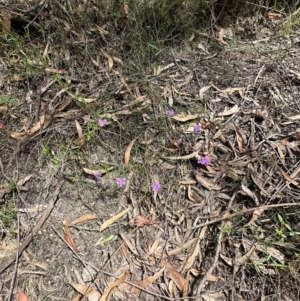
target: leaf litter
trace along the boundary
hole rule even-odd
[[[34,93],[20,105],[18,114],[9,106],[1,105],[0,114],[13,121],[3,123],[14,142],[1,131],[1,137],[5,137],[15,151],[4,153],[4,163],[21,159],[23,181],[14,180],[20,201],[29,200],[29,193],[34,193],[34,186],[27,185],[50,173],[33,168],[36,176],[26,179],[25,167],[31,155],[50,169],[55,164],[67,165],[68,171],[74,178],[53,215],[51,222],[61,233],[65,213],[72,216],[72,221],[67,215],[64,227],[64,240],[78,257],[62,244],[62,253],[35,250],[40,256],[53,256],[52,262],[57,268],[67,262],[77,267],[80,273],[89,273],[87,267],[91,268],[100,275],[92,277],[77,276],[87,280],[75,282],[74,272],[55,270],[74,281],[68,281],[81,298],[83,294],[90,300],[108,300],[114,296],[124,300],[130,293],[136,298],[162,299],[196,296],[198,282],[205,278],[205,292],[201,292],[203,300],[221,300],[231,287],[244,287],[243,298],[248,301],[257,298],[251,287],[261,282],[259,271],[280,278],[280,266],[287,264],[284,252],[289,253],[288,244],[295,244],[292,237],[273,222],[272,210],[288,211],[293,205],[296,209],[299,168],[299,130],[297,126],[299,115],[295,97],[299,94],[293,85],[280,86],[282,80],[287,80],[262,67],[258,60],[250,61],[245,48],[239,50],[230,48],[231,41],[224,41],[226,30],[220,27],[218,40],[227,48],[206,61],[214,67],[198,65],[192,55],[187,61],[181,49],[174,49],[174,56],[149,69],[146,81],[119,66],[127,64],[119,52],[111,48],[97,45],[98,52],[83,56],[92,62],[86,66],[93,78],[86,80],[83,73],[73,78],[79,62],[67,48],[63,58],[70,61],[70,67],[63,71],[50,60],[45,72],[65,77],[66,87],[59,81],[48,80],[49,86],[42,91],[46,100],[34,112],[29,100],[37,100]],[[0,197],[9,198],[14,189],[12,173],[2,167],[1,174],[10,177],[1,184]],[[105,42],[109,40],[110,32],[104,23],[90,30],[87,35],[97,30]],[[101,127],[101,131],[93,125],[103,113],[112,114],[108,125]],[[124,177],[124,172],[132,174],[127,179],[124,191],[117,191],[115,181],[116,177]],[[78,44],[85,45],[86,37],[74,29],[74,38]],[[216,237],[222,232],[222,250],[219,255],[215,250]],[[48,44],[43,55],[59,56],[54,47]],[[79,155],[69,152],[70,160],[58,156],[66,150],[79,150]],[[98,181],[87,182],[87,177],[96,173],[103,175]],[[61,292],[55,292],[56,296],[65,297],[71,290],[65,286]],[[15,87],[25,79],[25,74],[19,74],[16,82],[9,82]],[[262,40],[257,46],[275,49],[277,44],[267,45]],[[63,148],[59,147],[60,136],[69,143]],[[277,235],[282,232],[284,240],[279,248]],[[216,254],[218,266],[209,273]],[[208,157],[209,164],[198,164],[199,159]],[[291,220],[297,220],[297,214],[290,209]],[[174,113],[173,117],[165,114],[171,106]],[[41,245],[54,238],[46,235]],[[272,65],[275,59],[270,55],[266,58]],[[131,12],[125,3],[124,10],[127,16]],[[54,233],[46,222],[46,232]],[[251,277],[242,278],[244,269]],[[35,145],[34,151],[28,151],[28,145]],[[267,240],[269,233],[277,244]],[[109,101],[103,96],[111,90]],[[224,68],[229,72],[224,77],[221,72]],[[103,190],[102,182],[106,183],[108,191]],[[235,65],[237,56],[240,60],[240,66]],[[35,210],[25,214],[40,214]],[[3,28],[3,37],[9,33]],[[195,132],[195,123],[201,127]],[[157,182],[155,189],[149,187]]]

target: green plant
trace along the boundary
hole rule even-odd
[[[300,232],[297,232],[293,230],[290,226],[283,218],[279,213],[277,216],[280,224],[280,228],[276,229],[276,236],[277,234],[280,238],[281,243],[282,242],[289,236],[299,236],[300,234]]]
[[[14,226],[14,222],[16,219],[17,215],[17,211],[15,207],[11,204],[9,204],[0,210],[0,236],[2,236],[4,232],[4,231],[10,235],[14,235],[15,233]]]

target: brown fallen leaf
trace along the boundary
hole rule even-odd
[[[153,275],[146,278],[142,280],[138,281],[133,281],[133,283],[143,288],[144,288],[148,286],[161,277],[165,269],[165,267],[162,267],[160,270]],[[138,288],[134,287],[133,287],[131,291],[133,294],[137,294],[141,291]]]
[[[131,151],[134,144],[136,140],[137,139],[135,139],[131,141],[127,148],[125,152],[124,159],[125,165],[128,165],[129,164],[130,156]]]
[[[8,107],[6,106],[0,106],[0,113],[2,113],[8,110]]]
[[[104,292],[99,301],[105,301],[109,300],[109,296],[112,291],[113,290],[123,283],[128,277],[130,274],[129,270],[128,272],[118,279],[111,284],[109,286]]]
[[[199,151],[196,151],[188,155],[182,156],[177,156],[167,157],[163,157],[164,159],[175,160],[186,160],[194,158],[196,158],[196,157],[199,153]]]
[[[144,227],[146,225],[159,224],[160,222],[156,220],[150,220],[146,218],[146,217],[142,215],[137,215],[139,216],[134,217],[131,219],[130,219],[129,223],[134,226],[140,227]]]
[[[185,122],[191,120],[193,120],[199,117],[199,114],[181,114],[176,116],[170,117],[173,119],[180,122]]]
[[[190,269],[189,272],[196,277],[202,276],[206,274],[206,272],[204,271],[199,271],[195,269]],[[209,276],[208,274],[207,281],[214,282],[218,281],[219,277],[210,274]]]
[[[65,218],[64,231],[65,233],[64,238],[68,245],[73,249],[75,253],[79,253],[78,249],[77,249],[73,240],[71,236],[70,229],[70,219],[68,213]]]
[[[82,216],[76,219],[68,225],[71,227],[79,223],[85,222],[91,220],[92,220],[97,218],[96,214],[92,213],[87,214],[83,215]]]
[[[204,93],[212,87],[210,86],[206,86],[202,87],[199,91],[199,96],[200,100],[203,100],[204,98]]]
[[[22,291],[24,290],[19,289],[18,292],[18,301],[31,301],[31,299],[27,297],[27,295]]]
[[[245,194],[247,195],[251,198],[252,198],[256,206],[259,207],[260,205],[260,201],[255,193],[253,192],[247,187],[243,184],[241,186],[243,192],[247,193]]]
[[[297,187],[300,187],[300,183],[299,182],[294,180],[294,177],[292,177],[289,175],[284,171],[280,168],[279,169],[283,175],[286,180],[291,183]]]
[[[239,109],[238,105],[234,105],[233,107],[228,110],[226,110],[222,113],[219,113],[218,116],[228,116],[233,114],[237,112]]]
[[[53,118],[52,116],[48,115],[43,115],[40,117],[40,121],[39,121],[30,129],[25,132],[21,133],[17,132],[13,132],[11,133],[11,137],[15,139],[22,139],[30,137],[38,131],[42,131],[42,130],[46,129],[51,122]]]
[[[84,137],[82,129],[78,121],[76,119],[75,122],[78,135],[79,139],[78,137],[77,144],[80,148],[81,147],[84,145]]]
[[[46,271],[48,270],[48,264],[44,261],[40,261],[32,259],[33,260],[30,260],[26,261],[26,263],[34,265]]]
[[[69,246],[73,249],[75,253],[79,253],[78,249],[77,249],[73,240],[71,236],[66,234],[65,233],[64,238],[65,240]]]
[[[24,185],[28,180],[29,182],[29,179],[34,175],[32,174],[29,175],[22,179],[17,182],[17,186],[19,187]]]
[[[107,228],[112,224],[114,223],[121,218],[131,210],[131,209],[130,205],[129,207],[118,214],[114,216],[108,220],[104,222],[101,226],[99,231],[101,232]]]
[[[249,221],[248,225],[253,222],[257,220],[259,217],[264,211],[263,207],[262,209],[260,209],[254,210],[250,221]]]
[[[107,58],[108,62],[108,70],[110,73],[114,64],[114,62],[111,56],[106,52],[102,49],[100,49],[103,55]]]
[[[236,133],[236,137],[238,145],[239,150],[242,154],[243,153],[246,151],[244,141],[239,129],[237,127],[233,121],[233,125]]]
[[[194,249],[192,253],[186,262],[184,266],[183,270],[187,270],[191,268],[194,264],[195,261],[198,256],[198,254],[200,250],[200,245],[201,241],[204,237],[205,233],[207,229],[207,226],[206,226],[201,229],[201,230],[196,243],[195,244]]]
[[[197,198],[197,196],[195,196],[192,190],[191,185],[188,185],[187,195],[189,200],[190,200],[195,203],[198,203]]]
[[[83,171],[86,173],[90,175],[94,175],[96,173],[100,173],[102,175],[113,169],[113,167],[107,169],[93,170],[86,168],[83,167]]]
[[[165,270],[167,274],[168,277],[173,280],[179,290],[182,291],[185,283],[185,280],[183,276],[177,271],[174,268],[170,263],[165,261],[166,260],[162,260],[160,264],[161,267],[165,266]]]
[[[276,13],[272,12],[268,11],[270,12],[266,12],[266,16],[270,19],[278,20],[283,18],[283,15],[281,14]]]
[[[72,282],[70,283],[69,283],[73,288],[81,294],[84,295],[89,292],[92,291],[92,287],[88,285],[79,284],[77,283]]]
[[[196,180],[203,186],[209,190],[221,190],[222,188],[222,187],[209,181],[203,177],[198,173],[195,173]]]
[[[172,107],[173,105],[173,101],[174,103],[173,99],[172,90],[169,83],[167,83],[165,87],[164,86],[163,95],[164,97],[167,102],[169,107]]]
[[[70,301],[80,301],[82,299],[82,295],[80,294],[78,294],[74,296]]]

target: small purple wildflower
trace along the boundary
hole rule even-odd
[[[101,174],[99,172],[95,172],[93,175],[96,181],[99,181],[101,177]]]
[[[169,116],[173,116],[174,115],[174,111],[171,109],[169,109],[166,111]]]
[[[203,157],[202,157],[198,160],[198,164],[207,165],[209,165],[211,161],[209,157],[207,156]]]
[[[159,191],[161,187],[158,181],[155,181],[151,186],[152,191],[154,192],[158,192]]]
[[[201,130],[201,125],[200,124],[196,124],[194,127],[194,132],[200,132]]]
[[[116,178],[117,185],[120,187],[127,185],[126,184],[126,178]]]
[[[98,121],[98,125],[102,127],[106,125],[107,125],[107,120],[105,119],[99,119]]]

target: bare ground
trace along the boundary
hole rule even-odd
[[[113,42],[101,47],[94,30],[72,33],[63,45],[55,43],[55,33],[46,40],[41,36],[22,44],[25,49],[15,47],[8,41],[3,40],[1,64],[1,163],[1,213],[12,206],[19,212],[12,221],[6,223],[2,214],[0,256],[0,291],[3,300],[16,299],[20,289],[32,300],[82,300],[85,293],[89,300],[134,300],[178,300],[183,297],[195,300],[299,300],[299,150],[300,139],[299,122],[300,70],[299,37],[292,32],[288,37],[282,37],[275,22],[265,19],[251,34],[251,39],[246,35],[247,24],[240,25],[226,45],[196,34],[192,41],[177,43],[163,49],[157,49],[157,61],[142,62],[145,57],[131,49],[118,49],[119,35],[109,37]],[[208,156],[212,162],[208,165],[197,164],[199,157]],[[126,187],[118,187],[115,180],[119,177],[128,179]],[[116,221],[100,232],[100,227],[113,216]],[[156,193],[149,188],[157,180],[162,188]],[[86,220],[71,226],[70,222],[82,216]],[[98,119],[106,119],[109,123],[102,127],[98,125]],[[95,170],[103,174],[99,182],[94,179]],[[201,132],[193,131],[196,124],[201,124]],[[167,114],[168,108],[174,111],[173,118]],[[102,245],[96,243],[105,238],[109,240]],[[128,208],[122,218],[116,215]],[[128,145],[133,144],[129,155]],[[124,156],[130,161],[124,164]]]

